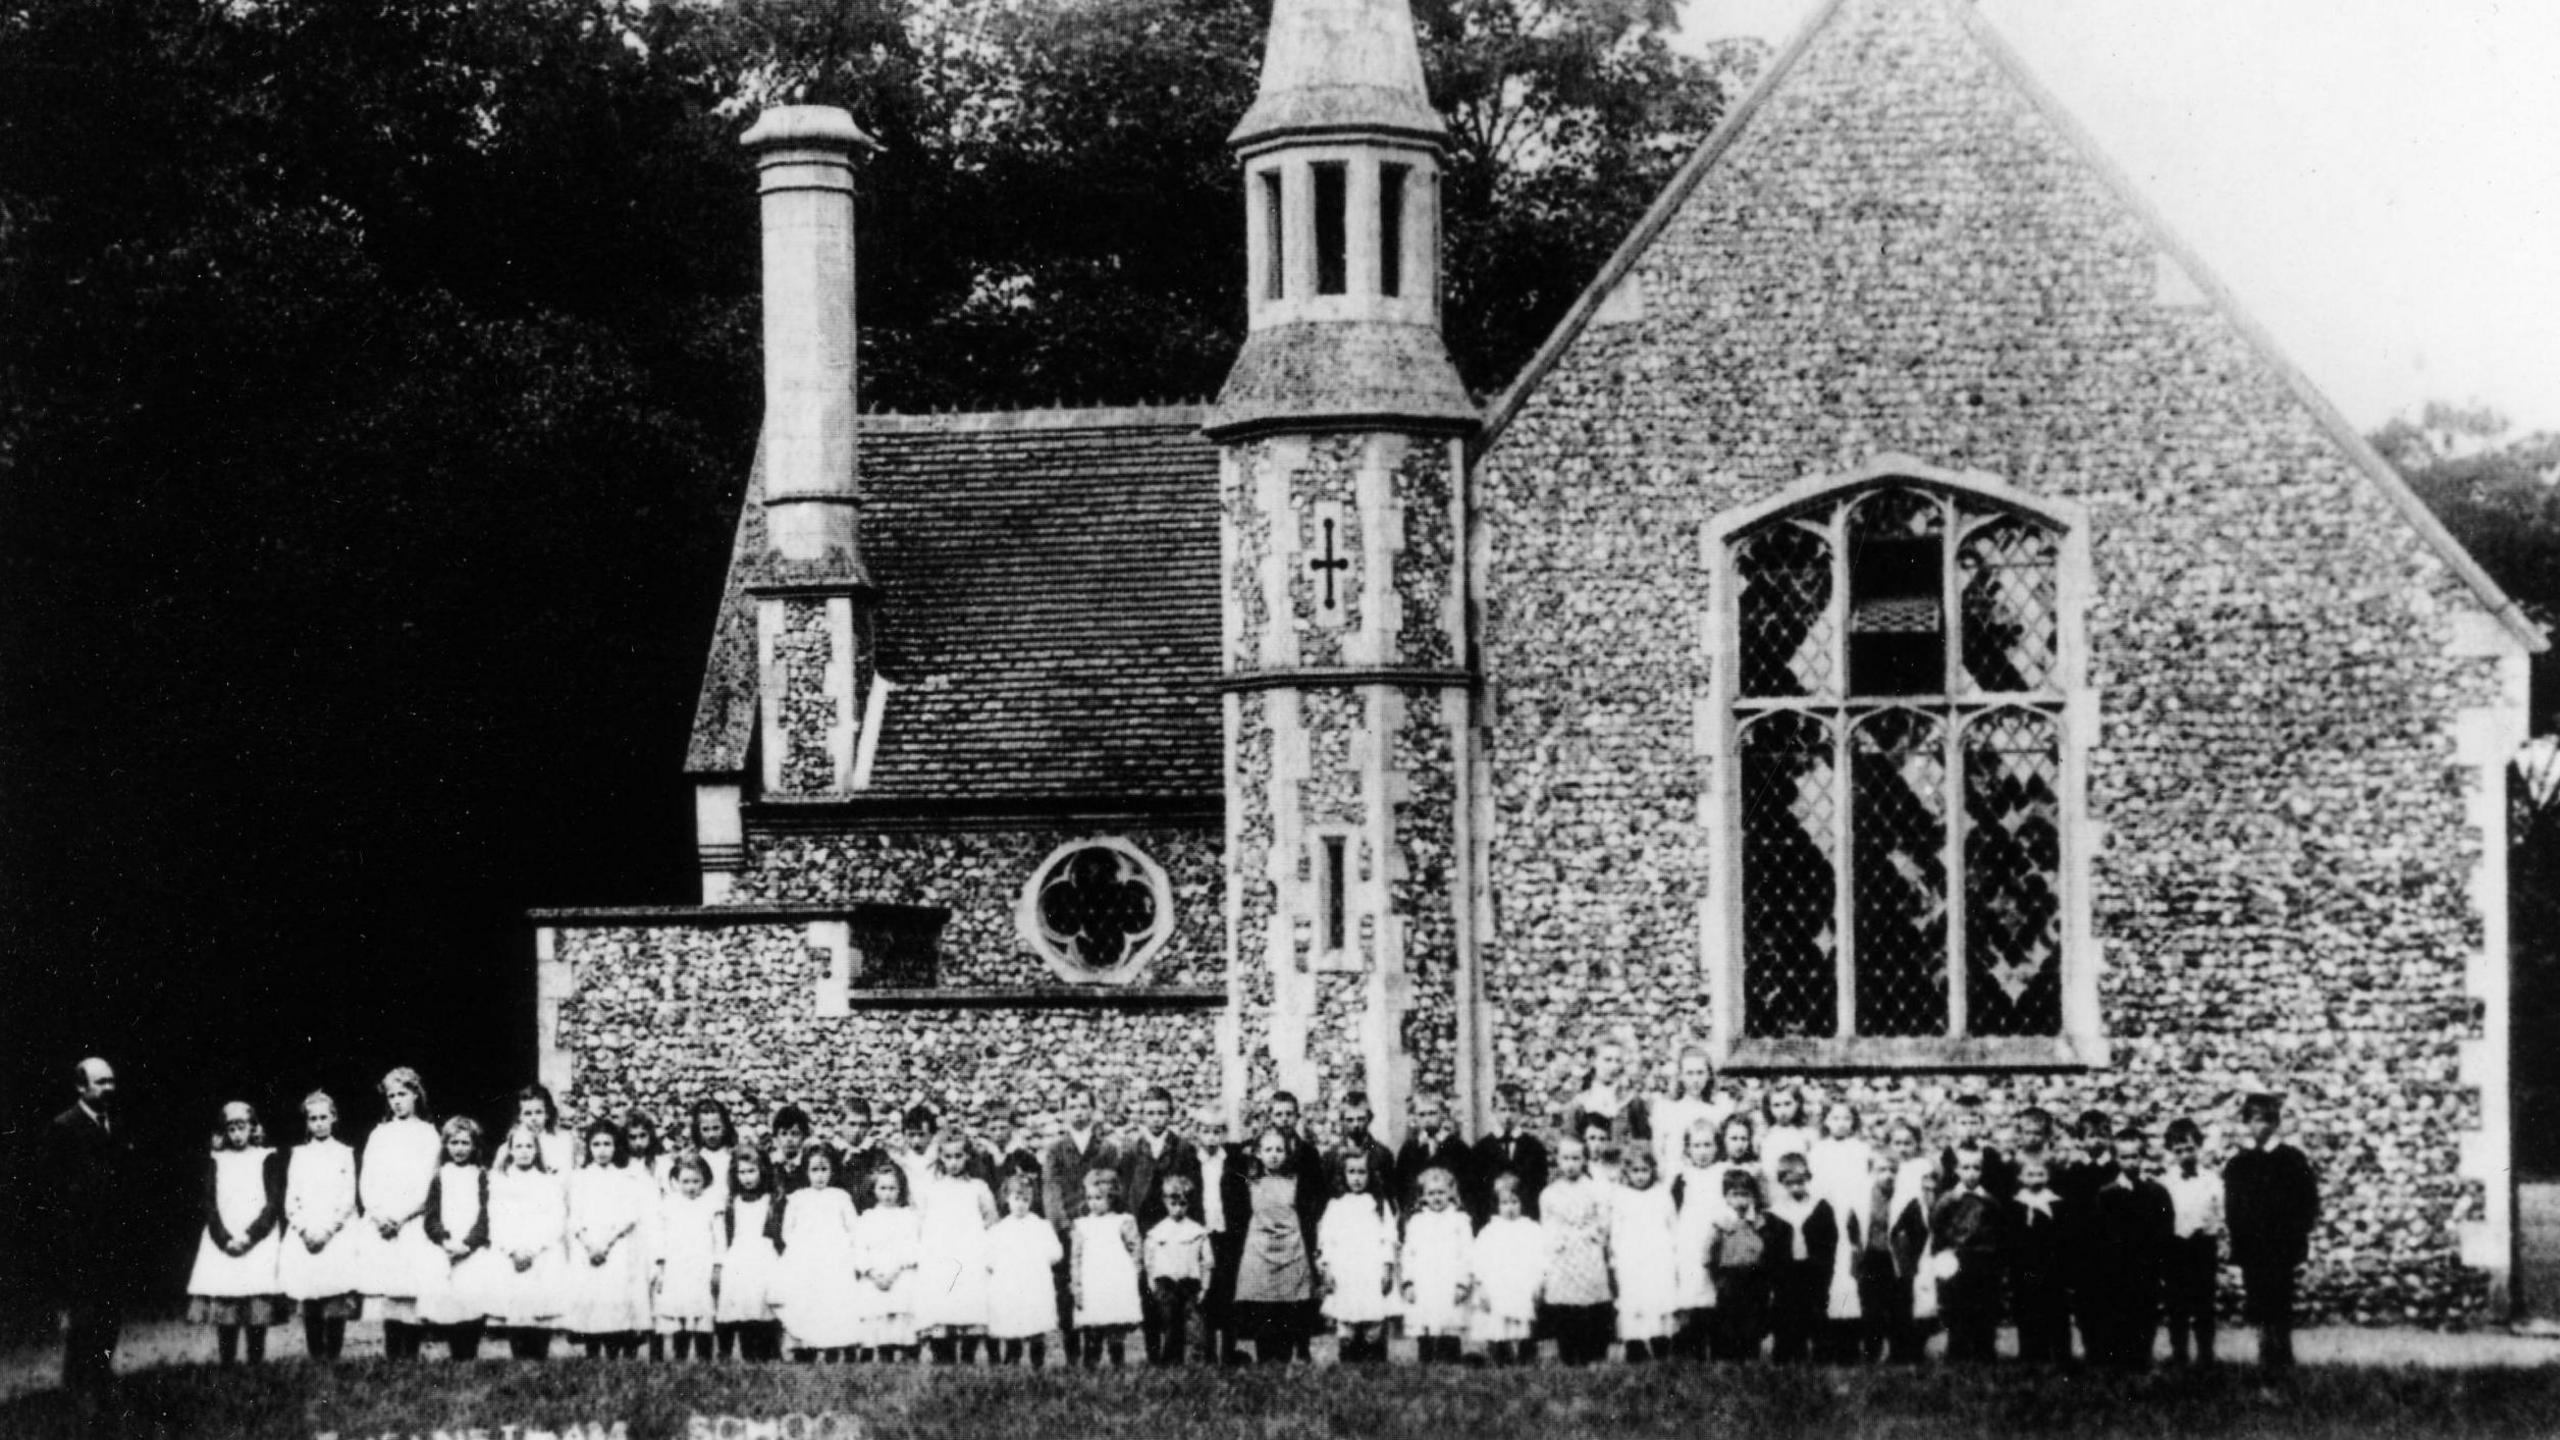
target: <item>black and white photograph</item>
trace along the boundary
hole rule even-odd
[[[0,1435],[38,1440],[691,1440],[1882,1437],[2534,1437],[2560,1430],[2560,36],[2560,9],[2505,0],[0,0]]]

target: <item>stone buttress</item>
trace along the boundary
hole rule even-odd
[[[1477,421],[1439,333],[1438,173],[1446,131],[1425,97],[1412,21],[1403,0],[1284,0],[1275,10],[1258,99],[1232,137],[1245,173],[1250,335],[1203,430],[1220,445],[1231,1005],[1227,1093],[1241,1101],[1284,1087],[1313,1107],[1365,1088],[1394,1140],[1416,1087],[1456,1096],[1462,1114],[1474,1110],[1474,870],[1468,833],[1474,687],[1463,538],[1467,520],[1464,446]]]

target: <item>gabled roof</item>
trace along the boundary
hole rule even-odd
[[[927,802],[958,807],[1081,800],[1209,802],[1222,794],[1222,719],[1211,685],[1219,671],[1218,451],[1200,435],[1197,407],[862,418],[863,554],[881,590],[879,670],[891,683],[866,800]],[[764,545],[761,459],[748,486],[686,766],[693,775],[735,775],[748,765],[756,703],[753,608],[741,575]]]
[[[2544,650],[2549,638],[2480,566],[2347,419],[2282,353],[2272,339],[2050,92],[2036,78],[1969,0],[1899,0],[1946,7],[2007,83],[2017,90],[2115,201],[2131,215],[2153,245],[2183,268],[2211,306],[2283,383],[2350,463],[2373,484],[2489,612],[2531,650]],[[1483,455],[1496,449],[1504,432],[1701,185],[1761,117],[1771,97],[1783,91],[1817,39],[1839,22],[1854,0],[1826,0],[1779,53],[1760,80],[1680,169],[1546,341],[1489,409],[1473,453]]]

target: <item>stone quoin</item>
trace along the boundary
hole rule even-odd
[[[768,402],[684,768],[696,791],[700,906],[536,912],[542,1075],[580,1115],[716,1094],[747,1118],[796,1102],[831,1129],[843,1102],[1053,1109],[1068,1082],[1092,1081],[1112,1117],[1152,1084],[1241,1115],[1279,1087],[1320,1108],[1364,1088],[1392,1145],[1418,1092],[1449,1094],[1471,1132],[1500,1083],[1561,1107],[1593,1045],[1616,1040],[1657,1077],[1692,1043],[1745,1086],[1815,1082],[1879,1115],[1935,1113],[1956,1094],[2235,1134],[2244,1091],[2282,1090],[2326,1196],[2303,1306],[2343,1319],[2457,1325],[2502,1315],[2513,1250],[2504,765],[2525,736],[2527,659],[2547,643],[2152,213],[1964,0],[1828,0],[1684,167],[1527,368],[1497,397],[1468,397],[1442,342],[1438,186],[1444,150],[1405,0],[1278,0],[1258,98],[1234,131],[1248,239],[1245,346],[1212,405],[968,415],[862,415],[856,402],[851,237],[860,133],[841,110],[787,106],[747,132],[762,173]]]

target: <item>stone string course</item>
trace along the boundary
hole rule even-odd
[[[1497,694],[1488,736],[1496,797],[1489,877],[1499,917],[1484,956],[1497,1074],[1557,1095],[1588,1045],[1614,1035],[1663,1060],[1709,1029],[1695,920],[1716,830],[1697,815],[1709,762],[1692,751],[1692,703],[1708,691],[1702,524],[1791,484],[1898,451],[2087,507],[2096,580],[2087,622],[2100,726],[2089,760],[2101,1011],[2116,1063],[2081,1076],[1861,1078],[1849,1089],[1878,1112],[1933,1110],[1952,1086],[2158,1124],[2190,1113],[2231,1141],[2239,1093],[2262,1083],[2292,1095],[2292,1127],[2320,1168],[2328,1200],[2305,1290],[2310,1309],[2350,1319],[2450,1323],[2485,1312],[2484,1281],[2458,1263],[2457,1224],[2482,1213],[2481,1185],[2458,1174],[2460,1132],[2478,1121],[2477,1091],[2459,1082],[2458,1046],[2481,1032],[2464,970],[2483,933],[2465,884],[2482,857],[2447,731],[2462,709],[2498,704],[2495,661],[2448,656],[2459,616],[2479,605],[2227,319],[2160,286],[2166,253],[1976,43],[1951,5],[1851,0],[1714,167],[1502,435],[1478,475],[1490,570],[1483,641]]]

